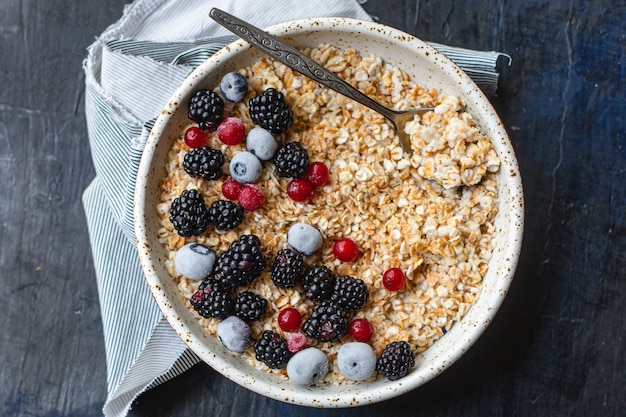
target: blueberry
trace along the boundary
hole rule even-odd
[[[255,127],[249,131],[246,140],[246,145],[247,149],[261,160],[268,160],[272,159],[278,147],[277,141],[270,132],[260,127]]]
[[[222,94],[225,99],[231,102],[237,102],[243,99],[247,93],[248,89],[248,84],[244,76],[236,72],[231,72],[224,75],[221,80],[220,85],[220,90]]]
[[[307,386],[314,384],[323,378],[327,373],[329,369],[329,365],[327,357],[320,349],[311,347],[303,350],[295,354],[289,361],[287,365],[287,373],[290,379],[299,385]]]
[[[310,255],[317,251],[322,247],[323,239],[321,232],[316,227],[303,223],[297,223],[290,227],[287,233],[287,240],[289,245],[295,250],[305,255]]]
[[[201,244],[193,242],[182,247],[176,252],[174,263],[177,273],[193,280],[202,280],[209,276],[212,272],[216,262],[216,255],[211,249]]]
[[[236,316],[230,316],[218,323],[217,328],[217,334],[219,339],[228,350],[235,352],[242,352],[250,345],[251,337],[251,331],[249,326],[243,320]]]
[[[369,344],[361,342],[351,342],[343,344],[337,355],[337,364],[340,371],[346,377],[354,380],[361,381],[369,378],[374,374],[376,366],[376,356]]]
[[[238,153],[231,159],[229,168],[231,176],[238,182],[242,184],[253,183],[260,179],[262,172],[262,166],[260,160],[252,153],[244,151]]]

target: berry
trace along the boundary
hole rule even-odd
[[[310,299],[316,301],[329,300],[332,294],[336,277],[328,267],[321,265],[316,265],[307,271],[303,278],[303,287],[305,291],[305,295]]]
[[[336,278],[331,300],[341,307],[351,310],[356,310],[361,308],[366,304],[369,299],[369,293],[367,285],[363,280],[348,276],[344,276]]]
[[[297,251],[305,255],[311,255],[321,249],[323,242],[323,237],[320,231],[315,227],[305,223],[296,223],[289,228],[287,234],[287,241],[290,246]]]
[[[302,319],[300,312],[296,309],[292,307],[287,307],[280,311],[278,318],[278,322],[279,326],[283,331],[288,332],[296,332],[300,327]]]
[[[270,132],[260,127],[256,127],[250,130],[246,138],[246,145],[247,149],[261,160],[268,160],[272,159],[278,147],[276,140]]]
[[[228,288],[233,288],[250,284],[255,279],[259,276],[265,267],[267,261],[260,248],[260,241],[256,235],[241,235],[239,239],[233,242],[226,251],[221,254],[218,258],[214,274],[215,279],[220,282],[223,287]]]
[[[371,346],[365,343],[357,342],[350,342],[342,345],[337,355],[337,365],[341,373],[348,378],[353,380],[362,381],[367,379],[373,376],[376,369],[376,356]]]
[[[316,383],[324,377],[328,373],[329,367],[328,359],[321,349],[310,347],[295,354],[289,361],[287,365],[287,373],[290,379],[297,384],[303,386],[308,386]]]
[[[309,201],[313,196],[315,192],[314,186],[308,179],[304,178],[295,178],[290,181],[287,188],[287,193],[290,198],[294,201],[298,202],[302,202]]]
[[[185,131],[184,138],[185,143],[191,148],[197,148],[201,147],[205,145],[205,134],[203,130],[196,126],[192,126]]]
[[[397,291],[403,288],[406,279],[403,271],[399,268],[393,268],[388,269],[384,272],[382,280],[385,288],[391,291]]]
[[[257,182],[260,178],[262,173],[262,166],[260,160],[252,153],[246,151],[235,154],[231,160],[229,167],[230,173],[233,178],[234,179],[242,184],[253,183]]]
[[[209,216],[210,222],[214,224],[217,229],[224,231],[234,229],[242,223],[244,216],[244,209],[232,201],[224,200],[216,200],[211,206],[209,210]]]
[[[346,334],[348,330],[348,314],[345,310],[333,303],[328,301],[322,301],[314,306],[311,315],[308,320],[304,322],[303,329],[308,336],[323,342],[334,342]]]
[[[235,302],[235,312],[237,316],[246,322],[250,322],[260,320],[266,313],[268,305],[268,300],[250,291],[245,291],[239,295]]]
[[[202,178],[206,180],[214,180],[218,179],[223,175],[222,166],[224,164],[225,160],[224,156],[220,150],[214,149],[207,146],[204,146],[200,148],[194,148],[184,156],[183,165],[184,169],[190,176]]]
[[[336,258],[343,262],[353,262],[358,257],[359,251],[358,247],[354,241],[348,238],[341,238],[334,243],[333,249],[333,253]]]
[[[234,311],[234,303],[229,292],[222,287],[215,279],[207,279],[199,285],[198,289],[192,296],[190,301],[193,307],[202,317],[223,319],[231,315]]]
[[[220,82],[220,91],[225,99],[231,102],[238,102],[242,100],[247,93],[248,89],[248,84],[245,78],[242,74],[235,72],[229,72],[223,76]]]
[[[399,379],[403,377],[411,371],[415,364],[415,355],[412,351],[410,345],[404,341],[392,342],[387,345],[378,359],[376,363],[376,371],[380,374],[387,377],[391,381]]]
[[[216,254],[209,248],[199,243],[194,242],[187,244],[179,249],[176,253],[174,262],[175,268],[177,273],[193,280],[204,280],[211,274],[214,268],[216,260]]]
[[[204,130],[216,128],[221,120],[224,109],[224,103],[222,99],[218,94],[211,90],[201,89],[194,93],[190,101],[188,117],[199,124],[200,129]]]
[[[250,345],[251,333],[250,327],[240,318],[236,316],[230,316],[218,323],[216,329],[218,338],[227,349],[234,352],[243,352]]]
[[[274,156],[273,161],[276,167],[278,174],[283,177],[297,178],[301,177],[306,173],[309,163],[308,155],[306,149],[298,142],[291,142],[279,147]]]
[[[237,181],[231,178],[229,178],[223,182],[222,187],[222,193],[224,197],[230,200],[234,201],[238,200],[240,193],[244,186]]]
[[[286,342],[289,352],[295,353],[303,349],[307,342],[306,336],[303,334],[298,332],[296,333],[288,333]]]
[[[249,100],[249,113],[253,123],[262,127],[272,133],[281,133],[286,131],[293,122],[293,114],[286,102],[283,94],[274,88],[268,88],[260,95],[254,97]]]
[[[349,332],[353,339],[359,342],[368,342],[371,338],[373,334],[374,330],[373,326],[367,319],[361,318],[356,318],[350,323],[349,328]]]
[[[262,190],[257,186],[253,184],[245,184],[245,185],[239,194],[239,203],[244,209],[249,211],[253,211],[257,209],[262,206],[265,200],[265,197]]]
[[[292,356],[292,354],[288,349],[285,340],[278,334],[269,330],[265,330],[259,340],[254,344],[255,358],[260,361],[270,368],[275,369],[279,369],[284,367]]]
[[[320,187],[326,184],[329,178],[329,172],[328,168],[324,163],[315,161],[317,162],[311,162],[308,167],[305,176],[315,187]]]
[[[222,120],[218,126],[216,132],[219,140],[226,145],[230,146],[239,144],[243,142],[245,138],[245,127],[243,123],[239,118],[233,117],[227,117]]]
[[[170,220],[181,237],[188,237],[193,235],[197,236],[204,232],[209,223],[209,214],[206,208],[203,195],[193,188],[192,190],[184,190],[179,197],[175,198],[172,203],[170,209]]]
[[[275,285],[281,288],[292,288],[300,281],[304,272],[304,263],[303,256],[299,253],[290,249],[281,249],[278,253],[274,260],[271,271],[271,278]]]

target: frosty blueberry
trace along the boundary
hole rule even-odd
[[[360,381],[370,378],[374,374],[376,367],[376,356],[369,344],[360,342],[350,342],[342,345],[337,356],[337,364],[341,373],[348,378],[355,380]]]
[[[213,270],[216,260],[216,255],[211,249],[201,244],[193,242],[182,247],[177,251],[174,262],[177,273],[193,280],[202,280],[209,276]]]
[[[221,80],[220,85],[220,90],[222,94],[225,99],[231,102],[236,102],[240,101],[244,98],[247,93],[248,89],[248,84],[244,76],[236,72],[231,72],[224,75]]]
[[[329,369],[328,360],[324,352],[317,348],[310,347],[300,351],[293,356],[289,361],[287,365],[287,372],[290,379],[298,385],[308,386],[314,384],[323,378],[327,373]]]
[[[247,149],[261,160],[268,160],[272,159],[278,147],[277,142],[272,134],[268,131],[260,127],[255,127],[249,131],[246,140],[246,145]]]
[[[297,223],[290,227],[287,233],[287,237],[288,243],[293,249],[306,255],[310,255],[321,249],[323,242],[323,237],[320,231],[315,227],[305,223]]]
[[[236,154],[231,160],[229,168],[231,176],[238,182],[243,184],[254,183],[260,179],[262,172],[262,166],[260,161],[253,153],[243,151]]]
[[[236,316],[231,316],[218,323],[217,328],[217,334],[219,339],[228,350],[235,352],[243,352],[250,344],[251,336],[250,327],[240,318]]]

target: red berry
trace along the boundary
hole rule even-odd
[[[239,194],[239,202],[240,206],[249,211],[253,211],[260,207],[265,201],[265,197],[262,190],[257,186],[253,184],[245,184],[241,190]]]
[[[233,117],[227,117],[221,121],[217,128],[217,134],[220,141],[225,144],[230,146],[240,144],[245,138],[245,127],[243,123],[240,119]]]
[[[393,291],[397,291],[403,288],[406,279],[403,271],[399,268],[391,268],[384,272],[383,277],[383,284],[388,290]]]
[[[307,342],[306,336],[304,334],[297,332],[299,333],[289,333],[286,340],[287,348],[290,352],[295,353],[303,349]]]
[[[319,187],[325,185],[329,178],[329,171],[327,167],[324,163],[320,162],[311,162],[308,167],[305,176],[314,186]]]
[[[350,323],[349,328],[349,332],[353,339],[360,342],[368,342],[371,338],[373,334],[374,330],[373,326],[367,319],[361,318],[356,318]]]
[[[222,187],[222,193],[224,197],[230,200],[235,201],[239,199],[239,196],[244,186],[237,181],[231,178],[229,178],[223,182]]]
[[[198,127],[194,126],[189,128],[185,131],[184,138],[185,143],[191,148],[197,148],[201,147],[205,145],[205,134],[203,130]]]
[[[335,257],[343,262],[351,262],[355,260],[358,256],[359,250],[355,242],[348,238],[341,238],[334,243],[333,249],[333,253]]]
[[[290,198],[294,201],[298,202],[302,202],[310,200],[313,196],[315,191],[314,186],[308,179],[304,178],[297,178],[290,181],[287,188],[287,193]]]
[[[296,309],[292,307],[288,307],[282,310],[281,310],[278,316],[278,323],[280,327],[283,331],[290,332],[294,332],[298,330],[301,324],[302,319],[300,312]]]

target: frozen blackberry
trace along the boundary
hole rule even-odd
[[[306,149],[298,142],[291,142],[279,147],[279,148],[274,156],[273,161],[277,171],[280,176],[292,178],[298,178],[303,176],[307,170],[309,162],[309,158]]]
[[[332,342],[337,340],[347,333],[348,329],[348,314],[346,310],[329,301],[322,301],[314,306],[311,315],[308,320],[304,323],[303,328],[304,332],[309,336],[322,342]]]
[[[300,281],[304,272],[304,260],[302,254],[290,249],[281,249],[278,253],[272,266],[271,275],[272,280],[279,288],[292,288]]]
[[[265,330],[259,340],[254,344],[254,348],[256,359],[266,364],[269,368],[276,369],[280,369],[287,365],[288,362],[292,355],[292,353],[288,350],[286,342],[279,334],[269,330]]]
[[[172,203],[170,209],[170,220],[181,237],[188,237],[193,235],[197,236],[204,232],[209,223],[209,214],[206,208],[203,195],[195,189],[184,190],[179,197],[175,198]]]
[[[398,342],[392,342],[387,345],[378,359],[376,363],[376,371],[390,380],[396,380],[402,378],[411,371],[415,364],[415,355],[411,349],[410,345],[404,341],[400,341]]]
[[[195,148],[190,151],[184,156],[183,165],[184,169],[190,176],[202,178],[206,180],[212,180],[219,179],[223,174],[222,167],[225,161],[223,153],[219,150],[206,146],[199,148]]]
[[[363,280],[348,276],[344,276],[336,278],[331,298],[333,302],[342,307],[349,310],[356,310],[361,308],[366,304],[369,299],[369,293],[367,285]]]
[[[244,214],[244,209],[234,202],[220,199],[214,202],[209,209],[209,219],[212,224],[214,224],[217,229],[222,230],[229,230],[233,229],[243,222]]]
[[[307,271],[303,278],[303,285],[307,298],[317,301],[329,300],[332,294],[336,278],[330,269],[323,265],[316,265]]]
[[[190,301],[193,307],[202,317],[223,319],[233,314],[235,306],[230,293],[221,286],[218,282],[210,278],[204,281],[199,285],[198,289],[192,296]]]
[[[249,100],[249,113],[252,120],[255,124],[267,130],[272,133],[282,133],[286,131],[293,122],[293,113],[286,102],[283,94],[274,88],[268,88],[260,95],[254,97]]]
[[[253,280],[259,276],[266,265],[267,261],[261,250],[259,237],[253,235],[244,235],[230,245],[229,249],[222,253],[218,258],[214,273],[214,277],[226,288],[233,288],[250,284]]]
[[[246,291],[241,293],[235,302],[235,314],[240,318],[246,322],[256,321],[262,318],[266,313],[268,305],[268,300],[252,292]]]
[[[211,90],[201,89],[194,93],[190,101],[188,114],[188,118],[198,123],[199,127],[204,130],[211,130],[216,129],[223,116],[224,107],[224,103],[222,99],[218,94]]]

